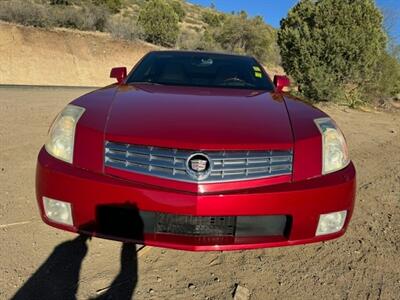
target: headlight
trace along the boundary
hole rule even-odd
[[[53,156],[64,161],[71,163],[73,162],[73,155],[75,132],[76,125],[80,117],[81,117],[85,110],[84,108],[73,105],[68,105],[57,117],[50,129],[48,139],[45,145],[46,151]]]
[[[340,170],[347,166],[349,163],[349,158],[347,145],[344,136],[340,130],[333,121],[329,118],[322,118],[314,120],[321,133],[322,137],[322,151],[323,163],[322,174],[325,174]]]

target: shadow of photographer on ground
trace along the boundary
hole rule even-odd
[[[47,259],[16,293],[11,299],[36,299],[40,300],[53,299],[76,299],[76,295],[78,290],[80,272],[83,260],[88,251],[88,247],[87,242],[90,236],[80,235],[76,238],[62,243],[55,247],[53,251]],[[110,286],[103,291],[100,295],[93,299],[119,299],[123,300],[132,298],[137,283],[138,275],[138,263],[135,243],[123,243],[121,248],[120,261],[120,270]],[[102,206],[97,208],[97,219],[99,226],[103,230],[116,233],[127,232],[136,236],[127,236],[127,238],[143,239],[143,223],[136,207],[128,206]]]

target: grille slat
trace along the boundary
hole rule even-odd
[[[210,152],[209,155],[211,159],[241,159],[245,158],[256,159],[260,159],[276,157],[283,156],[288,156],[292,154],[292,150],[286,151],[278,150],[274,150],[272,151],[231,151],[233,152],[227,151],[218,151]]]
[[[186,168],[186,161],[193,153],[197,153],[200,151],[183,150],[136,145],[111,142],[105,142],[105,166],[113,168],[149,175],[182,181],[195,182],[215,182],[234,181],[265,178],[275,176],[290,174],[292,173],[292,168],[293,154],[291,150],[255,151],[210,151],[202,152],[210,158],[211,171],[209,176],[204,179],[196,179],[191,176]]]
[[[267,169],[269,168],[269,166],[261,165],[259,166],[243,167],[243,165],[236,167],[234,167],[230,165],[229,165],[225,167],[219,166],[221,167],[215,167],[214,165],[213,171],[226,171],[224,172],[231,171],[244,171],[248,170],[250,173],[252,170]]]

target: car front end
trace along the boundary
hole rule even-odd
[[[138,84],[130,85],[114,85],[79,98],[66,107],[55,120],[49,132],[49,139],[39,153],[36,178],[37,199],[42,218],[47,224],[65,230],[110,239],[140,243],[147,245],[194,251],[250,249],[304,244],[337,238],[345,233],[354,208],[356,183],[354,167],[348,156],[346,143],[340,130],[330,118],[319,110],[289,96],[276,92],[269,93],[252,89],[229,89]],[[210,65],[210,59],[201,62]]]

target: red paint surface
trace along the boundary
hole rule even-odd
[[[85,225],[96,223],[96,207],[103,205],[132,204],[140,210],[200,216],[288,215],[292,221],[291,228],[287,236],[281,237],[200,238],[161,234],[145,234],[142,244],[188,250],[230,250],[293,245],[320,241],[335,238],[344,234],[353,211],[355,196],[355,170],[352,164],[340,171],[322,176],[322,147],[321,136],[313,120],[327,115],[323,112],[285,94],[236,89],[183,87],[115,84],[78,98],[72,103],[87,109],[77,125],[73,165],[54,159],[42,148],[38,159],[36,183],[37,198],[43,220],[50,225],[69,231],[82,231]],[[180,182],[104,167],[104,144],[107,140],[126,143],[192,150],[294,150],[293,174],[262,179],[234,182],[203,184]],[[73,208],[74,228],[52,223],[44,216],[42,200],[43,196],[70,202]],[[345,227],[338,233],[317,237],[315,235],[319,214],[348,210]],[[85,229],[87,234],[118,240],[116,236],[103,236],[98,231]]]
[[[277,92],[282,92],[285,87],[289,87],[290,85],[290,81],[288,77],[283,75],[275,75],[273,81]]]
[[[109,120],[106,126],[106,139],[134,144],[152,145],[156,146],[183,149],[209,150],[256,149],[288,149],[292,147],[292,133],[284,102],[282,96],[259,91],[232,89],[137,85],[120,88],[116,94],[109,115]]]
[[[263,215],[289,215],[292,219],[292,225],[289,235],[283,238],[271,237],[251,237],[225,240],[222,245],[209,243],[206,239],[202,239],[171,235],[145,235],[144,241],[138,241],[148,245],[188,250],[230,250],[291,245],[315,242],[335,238],[343,234],[350,219],[353,210],[355,194],[355,171],[352,163],[344,170],[313,179],[294,183],[285,183],[226,193],[219,193],[203,194],[186,192],[133,182],[76,168],[50,156],[43,148],[39,156],[37,171],[36,189],[38,202],[43,220],[50,225],[63,229],[76,232],[87,224],[96,223],[96,207],[100,205],[109,205],[128,204],[136,206],[139,210],[202,216]],[[44,216],[42,200],[43,196],[70,202],[73,210],[74,227],[68,227],[52,223]],[[341,232],[331,235],[314,237],[319,216],[320,214],[347,209],[348,213],[345,227]],[[103,236],[95,231],[85,232],[97,236]]]
[[[112,68],[110,74],[110,78],[114,78],[117,80],[118,84],[122,84],[127,75],[127,68],[125,67],[114,67],[116,68]]]

